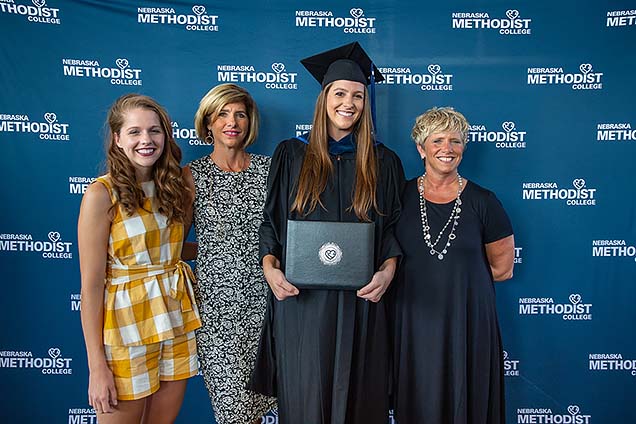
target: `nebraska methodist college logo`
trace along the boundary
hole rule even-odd
[[[173,7],[137,7],[137,14],[138,23],[148,24],[175,25],[183,26],[187,31],[210,31],[215,32],[220,30],[217,23],[219,16],[207,13],[205,5],[194,5],[191,9],[192,13],[177,13]]]
[[[209,146],[209,143],[202,140],[198,139],[195,128],[181,127],[177,121],[172,121],[171,126],[172,126],[173,136],[179,144],[183,143],[187,143],[188,145],[192,145]]]
[[[452,29],[466,29],[470,30],[474,29],[495,30],[502,35],[531,35],[531,30],[530,26],[533,20],[527,18],[523,18],[518,10],[513,9],[505,11],[505,17],[495,18],[491,18],[488,12],[456,12],[452,13]]]
[[[46,374],[50,375],[57,374],[64,374],[68,375],[72,374],[71,362],[72,358],[64,358],[59,347],[50,347],[47,352],[49,357],[35,357],[31,351],[0,351],[0,368],[27,369],[35,369],[40,370],[42,374]]]
[[[623,239],[613,239],[611,240],[606,239],[602,240],[592,240],[592,257],[614,257],[633,258],[636,262],[636,246],[628,243]]]
[[[63,241],[60,233],[56,231],[51,231],[47,234],[48,240],[35,240],[31,234],[0,234],[0,252],[38,253],[45,259],[72,259],[72,253],[70,250],[72,246],[72,242],[67,242]]]
[[[504,376],[509,377],[515,377],[519,376],[519,365],[520,361],[516,359],[512,359],[509,355],[507,351],[503,350],[503,356]]]
[[[138,69],[132,67],[127,58],[119,58],[115,60],[114,66],[101,66],[99,61],[91,59],[74,59],[67,58],[62,59],[63,71],[63,75],[69,77],[90,78],[107,79],[113,85],[142,86],[141,74],[142,70]]]
[[[570,303],[555,303],[553,298],[549,297],[543,298],[519,298],[519,315],[556,315],[561,316],[563,320],[569,321],[588,320],[592,320],[592,315],[591,310],[592,304],[582,302],[582,298],[579,293],[569,295],[568,299]]]
[[[271,71],[257,71],[253,65],[217,65],[217,78],[219,83],[225,82],[240,83],[256,83],[264,85],[266,89],[277,90],[295,90],[298,88],[296,80],[297,72],[288,72],[284,63],[278,62],[271,63]]]
[[[70,296],[70,310],[74,312],[81,311],[81,294],[79,293],[71,293]]]
[[[504,121],[501,125],[502,131],[491,131],[487,129],[485,125],[480,124],[470,125],[468,136],[468,142],[479,143],[486,143],[494,145],[498,149],[526,149],[526,131],[520,131],[516,126],[515,122],[511,121]]]
[[[14,0],[0,0],[0,13],[14,14],[24,16],[25,16],[28,22],[51,24],[59,25],[61,22],[59,16],[59,9],[50,7],[46,7],[46,0],[32,0],[32,5],[16,4]]]
[[[344,33],[357,34],[367,34],[376,33],[376,18],[365,16],[364,10],[360,8],[353,8],[349,10],[349,16],[336,16],[331,10],[295,10],[295,27],[337,28],[342,29]]]
[[[573,424],[592,424],[591,415],[582,413],[581,408],[577,405],[569,405],[563,413],[553,412],[551,408],[517,408],[517,424],[544,423]]]
[[[603,88],[602,80],[603,72],[593,72],[593,66],[587,62],[579,66],[579,72],[573,72],[565,73],[562,67],[533,67],[527,68],[527,85],[570,85],[573,90],[599,90]]]
[[[68,424],[92,424],[97,423],[97,419],[95,410],[91,408],[82,408],[68,408]]]
[[[607,11],[607,27],[627,26],[631,26],[636,25],[636,9],[626,10]]]
[[[95,177],[81,176],[69,176],[68,178],[69,190],[69,194],[84,194],[90,184],[96,179]]]
[[[442,67],[438,64],[430,64],[427,68],[428,73],[412,71],[412,67],[394,66],[378,67],[379,71],[383,74],[384,80],[377,83],[388,85],[407,85],[418,86],[421,91],[453,91],[453,75],[446,72],[442,71]]]
[[[629,373],[633,376],[636,376],[636,359],[625,359],[621,353],[591,353],[588,355],[589,361],[589,370],[602,372],[605,371],[624,371]]]
[[[43,114],[43,118],[32,122],[27,114],[0,114],[0,133],[24,133],[37,134],[39,139],[43,141],[70,141],[69,130],[69,123],[60,122],[56,113],[48,112]]]
[[[521,247],[516,247],[514,248],[515,252],[514,259],[514,264],[519,264],[523,263],[523,259],[522,252],[523,248]]]
[[[523,200],[537,200],[541,201],[548,200],[553,200],[564,201],[569,206],[596,206],[596,188],[588,188],[586,181],[582,178],[577,178],[572,181],[572,188],[561,188],[554,182],[530,182],[522,183],[522,196]]]
[[[308,123],[303,124],[300,124],[296,123],[294,129],[295,127],[295,137],[299,137],[306,133],[311,131],[312,127],[312,123],[306,124]]]
[[[632,129],[631,123],[624,122],[622,123],[601,123],[597,124],[597,141],[632,141],[636,140],[636,129]]]

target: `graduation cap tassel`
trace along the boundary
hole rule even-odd
[[[375,92],[375,84],[374,65],[375,64],[371,63],[370,68],[370,97],[371,111],[373,126],[373,130],[375,134],[376,131],[376,115]]]

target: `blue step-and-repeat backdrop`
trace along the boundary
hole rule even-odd
[[[271,154],[278,141],[309,129],[319,86],[298,62],[301,58],[357,39],[370,54],[387,79],[377,87],[378,132],[382,141],[400,154],[409,179],[421,173],[423,167],[409,135],[415,117],[432,106],[453,106],[464,113],[472,124],[461,174],[496,192],[513,220],[517,245],[514,279],[497,285],[498,307],[504,342],[508,423],[636,423],[636,198],[634,186],[636,163],[636,2],[632,1],[367,1],[319,1],[155,2],[119,0],[0,0],[0,175],[3,181],[0,220],[0,255],[3,293],[0,297],[0,418],[3,423],[95,423],[95,415],[87,404],[87,367],[79,317],[80,293],[76,222],[83,190],[103,169],[104,117],[111,102],[125,92],[139,92],[153,96],[170,111],[174,133],[184,152],[184,163],[209,153],[211,148],[196,138],[192,120],[201,97],[218,82],[235,82],[249,89],[261,107],[262,133],[252,152]],[[191,380],[178,423],[215,422],[201,376]],[[276,413],[269,414],[263,423],[276,423]]]

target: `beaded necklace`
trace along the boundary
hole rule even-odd
[[[418,190],[420,194],[420,211],[424,241],[429,248],[431,255],[437,255],[439,260],[444,260],[443,259],[451,245],[451,243],[456,237],[455,232],[460,215],[462,202],[460,196],[462,191],[463,183],[462,177],[458,174],[457,175],[459,185],[458,186],[457,196],[455,200],[454,205],[449,218],[436,238],[434,243],[431,242],[432,237],[430,233],[430,227],[428,221],[426,203],[424,192],[424,179],[426,175],[426,171],[419,179]],[[446,244],[441,251],[437,250],[436,247],[445,230],[451,223],[453,222]]]

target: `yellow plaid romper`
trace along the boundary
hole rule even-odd
[[[158,212],[154,199],[155,187],[153,181],[141,183],[146,196],[143,207],[129,217],[119,204],[113,210],[114,214],[110,232],[105,289],[103,338],[108,357],[114,350],[137,352],[131,346],[143,346],[167,342],[168,344],[185,341],[196,349],[192,331],[201,326],[198,308],[194,300],[192,285],[194,276],[188,264],[180,260],[185,228],[182,223],[167,224],[167,218]],[[146,376],[129,375],[127,368],[146,367],[144,360],[157,363],[158,359],[153,357],[154,352],[140,358],[110,361],[111,368],[118,366],[126,378],[116,381],[119,399],[137,399],[147,396],[158,389],[158,382]],[[196,358],[184,370],[177,371],[177,375],[162,375],[162,380],[177,380],[196,375],[198,368]],[[118,201],[112,185],[110,175],[96,179],[108,189],[113,205]]]

